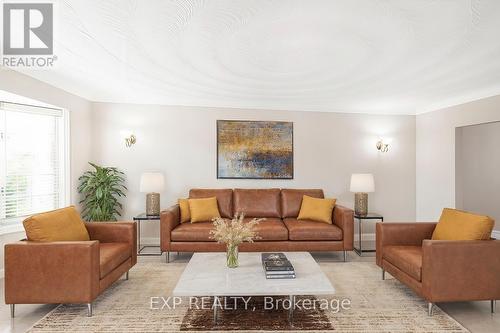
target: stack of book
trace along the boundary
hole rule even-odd
[[[262,253],[262,263],[267,279],[292,279],[296,277],[293,265],[291,263],[287,258],[284,253]]]

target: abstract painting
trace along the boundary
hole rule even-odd
[[[293,122],[267,121],[217,120],[217,178],[267,179],[293,179]]]

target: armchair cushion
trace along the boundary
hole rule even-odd
[[[89,235],[85,226],[74,206],[70,206],[65,208],[55,210],[34,215],[24,220],[23,225],[25,229],[28,240],[42,242],[69,241],[86,241],[90,240]]]
[[[479,215],[454,209],[445,208],[435,229],[432,236],[432,240],[486,240],[490,239],[494,224],[494,220],[487,216]]]
[[[189,206],[189,199],[178,199],[178,203],[180,211],[180,223],[190,222],[191,218],[191,216]]]
[[[422,246],[384,246],[383,259],[395,266],[402,271],[406,273],[418,281],[422,280]]]
[[[100,277],[101,279],[111,272],[126,260],[131,257],[132,247],[127,243],[99,243],[100,257],[99,256]]]

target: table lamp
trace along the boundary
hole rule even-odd
[[[374,178],[372,174],[352,174],[351,179],[350,187],[350,191],[355,193],[355,213],[360,216],[367,215],[368,211],[368,195],[367,193],[376,191],[375,190]]]
[[[140,184],[140,192],[147,193],[146,198],[146,215],[160,215],[160,194],[164,189],[164,177],[162,173],[156,172],[146,172],[141,175]]]

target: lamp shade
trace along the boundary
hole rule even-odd
[[[351,192],[361,193],[365,193],[374,192],[375,190],[374,178],[372,174],[352,174],[351,178],[350,189]]]
[[[141,175],[140,184],[140,192],[147,193],[159,193],[163,191],[165,186],[164,181],[164,177],[162,173],[156,172],[146,172]]]

